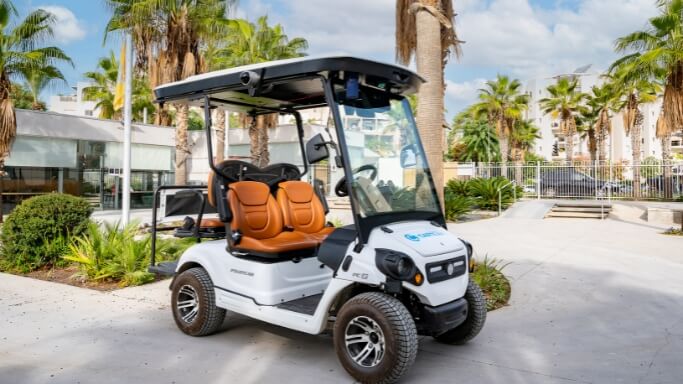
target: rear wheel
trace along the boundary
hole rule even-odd
[[[393,297],[377,292],[370,292],[355,296],[344,304],[337,315],[334,327],[334,344],[337,355],[346,371],[354,378],[363,383],[392,383],[398,380],[412,365],[417,354],[418,340],[414,321],[410,313],[402,303]]]
[[[450,344],[464,344],[478,335],[485,323],[487,313],[486,300],[479,286],[474,281],[470,279],[468,283],[468,287],[465,295],[468,305],[468,312],[466,320],[459,326],[440,335],[434,338],[439,341]]]
[[[222,324],[226,313],[225,309],[216,307],[214,286],[206,270],[200,267],[188,269],[177,276],[174,282],[172,292],[172,308],[175,321],[179,329],[190,336],[203,336],[215,333]]]

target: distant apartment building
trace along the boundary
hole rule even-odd
[[[84,89],[91,85],[91,83],[85,82],[78,82],[76,86],[72,87],[73,93],[66,95],[54,95],[50,97],[48,105],[48,110],[52,112],[69,115],[93,117],[98,117],[99,111],[96,107],[97,102],[84,100],[83,93]]]
[[[543,112],[539,100],[549,96],[547,87],[555,83],[558,78],[567,77],[579,80],[579,91],[590,93],[592,87],[602,83],[601,72],[591,71],[591,66],[585,66],[570,73],[546,78],[530,79],[525,84],[524,89],[530,98],[530,105],[525,117],[533,121],[540,129],[541,138],[535,143],[535,152],[548,160],[561,160],[566,159],[566,151],[572,150],[576,159],[589,159],[588,140],[577,134],[573,148],[567,148],[566,140],[560,131],[560,121]],[[662,156],[661,142],[656,136],[656,125],[662,103],[661,98],[655,102],[642,105],[641,109],[644,119],[641,137],[641,159],[652,156],[658,158]],[[632,159],[631,138],[625,134],[622,113],[611,113],[612,133],[607,137],[606,148],[607,155],[615,162]],[[679,134],[675,134],[671,140],[673,153],[683,153],[683,137]]]

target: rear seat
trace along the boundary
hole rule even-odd
[[[305,182],[299,181],[287,181],[279,183],[277,194],[277,202],[282,211],[285,226],[290,227],[295,231],[303,233],[312,238],[319,244],[336,228],[325,226],[325,214],[323,206],[311,185]]]
[[[265,183],[250,181],[242,181],[229,184],[228,200],[232,213],[232,219],[230,223],[232,231],[241,235],[240,240],[233,245],[233,249],[257,255],[266,255],[270,256],[295,251],[314,248],[319,244],[318,239],[298,231],[286,231],[281,208],[270,193],[270,188]]]

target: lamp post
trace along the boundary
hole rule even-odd
[[[123,123],[124,127],[123,142],[123,174],[121,190],[122,196],[122,202],[121,225],[126,226],[130,220],[130,193],[131,171],[131,136],[132,114],[132,63],[133,59],[132,50],[132,38],[130,32],[126,34],[125,71],[124,99],[123,114]]]

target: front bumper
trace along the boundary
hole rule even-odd
[[[419,319],[416,323],[419,334],[424,335],[437,336],[460,325],[466,320],[468,313],[468,304],[465,298],[461,298],[454,301],[435,307],[424,305]]]

